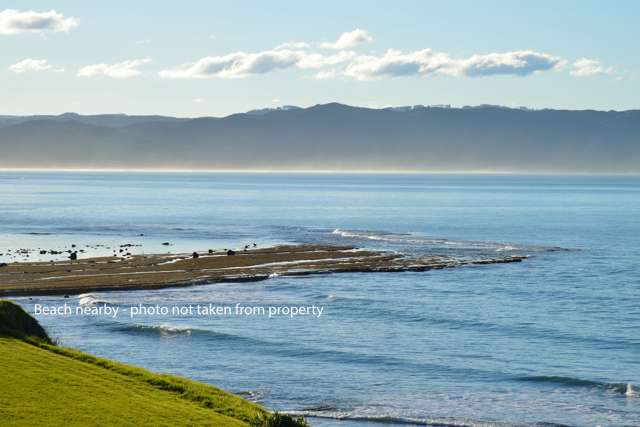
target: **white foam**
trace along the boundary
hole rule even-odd
[[[628,383],[626,389],[625,396],[630,397],[635,397],[636,395],[636,393],[631,383]]]
[[[179,326],[168,324],[162,324],[157,327],[157,328],[162,332],[174,334],[183,333],[189,335],[191,334],[192,328],[187,326]]]

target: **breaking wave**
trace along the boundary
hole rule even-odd
[[[114,327],[113,330],[124,332],[129,332],[156,335],[191,335],[194,330],[188,326],[180,326],[168,324],[153,325],[135,324],[128,325],[119,325]]]
[[[540,383],[548,383],[571,387],[582,387],[599,389],[604,390],[609,390],[629,396],[635,395],[636,393],[632,384],[628,383],[611,383],[591,380],[587,380],[578,378],[561,376],[528,376],[516,378],[520,381]]]
[[[574,249],[569,249],[552,246],[520,245],[509,243],[502,243],[479,241],[453,240],[442,238],[434,238],[418,236],[413,234],[405,233],[390,233],[381,231],[359,230],[348,230],[337,228],[332,231],[332,234],[349,239],[367,240],[383,242],[391,244],[413,245],[420,246],[430,246],[444,248],[466,250],[480,250],[501,252],[512,251],[546,252],[561,251],[571,251]]]
[[[101,304],[104,305],[112,305],[112,303],[106,300],[99,299],[96,295],[89,293],[85,293],[77,296],[78,300],[78,304],[82,306],[89,306]]]

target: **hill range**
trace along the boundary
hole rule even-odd
[[[70,113],[54,116],[0,116],[0,168],[92,168],[281,170],[394,171],[484,171],[507,172],[600,172],[629,173],[640,172],[640,110],[618,111],[532,109],[485,106],[456,108],[416,106],[378,109],[363,108],[331,103],[307,108],[292,107],[258,110],[223,117],[179,118],[160,116],[133,116],[118,114],[86,116]]]

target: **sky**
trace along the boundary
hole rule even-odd
[[[376,108],[389,106],[449,104],[453,106],[495,104],[513,107],[576,109],[621,110],[640,108],[640,57],[638,53],[640,2],[636,1],[409,1],[333,1],[311,2],[289,1],[259,2],[200,1],[162,2],[113,0],[109,2],[2,0],[0,4],[0,100],[0,115],[58,114],[70,111],[85,114],[112,113],[173,115],[182,117],[219,116],[261,108],[294,105],[303,107],[331,102]]]

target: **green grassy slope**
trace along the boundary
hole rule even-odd
[[[33,319],[17,305],[0,300],[0,426],[143,426],[244,426],[255,423],[258,417],[262,419],[261,425],[273,419],[262,407],[211,386],[174,376],[156,374],[143,369],[91,356],[81,352],[56,346],[49,343],[45,333],[27,319]],[[35,337],[19,328],[26,325],[28,331],[45,334]]]
[[[131,377],[40,348],[13,338],[0,338],[0,419],[3,426],[47,426],[51,425],[88,426],[113,425],[163,425],[244,426],[244,422],[221,414],[198,403],[182,397],[179,393],[162,390],[135,377]],[[247,404],[245,415],[255,416],[257,411]]]

